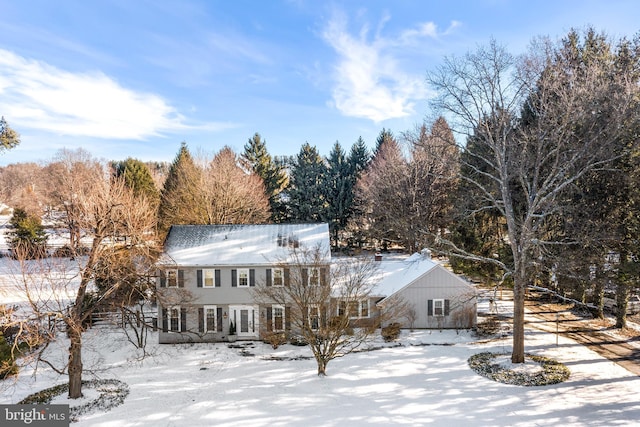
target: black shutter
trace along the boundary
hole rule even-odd
[[[160,287],[166,287],[166,274],[164,270],[161,270],[160,273]]]
[[[187,309],[185,308],[181,308],[180,311],[180,323],[181,323],[180,327],[180,331],[182,332],[186,332],[187,328],[186,327],[186,321]]]
[[[232,269],[231,272],[231,286],[233,287],[237,287],[237,271],[236,269]]]
[[[249,272],[249,286],[254,287],[255,285],[255,269],[250,269]]]
[[[272,331],[273,331],[272,312],[272,307],[267,307],[266,320],[267,318],[267,331],[271,332]]]
[[[330,270],[326,267],[322,267],[321,269],[320,267],[320,282],[322,286],[327,286],[329,282],[328,271]]]
[[[222,332],[222,322],[223,312],[222,307],[217,307],[216,314],[216,319],[217,323],[216,325],[216,329],[218,332]]]
[[[221,271],[218,269],[216,269],[215,272],[215,287],[221,287]]]
[[[202,286],[203,288],[203,270],[199,269],[197,271],[197,287],[201,288]]]
[[[446,299],[445,301],[444,299],[444,315],[447,316],[449,315],[450,311],[450,300]]]
[[[308,285],[308,268],[303,268],[302,271],[302,285],[304,286]]]
[[[167,310],[163,309],[161,309],[162,327],[162,332],[168,332],[168,327]]]
[[[266,272],[266,286],[272,286],[272,269],[267,269]]]
[[[178,287],[183,288],[184,286],[184,270],[178,270]]]
[[[291,320],[290,309],[289,307],[285,307],[285,329],[288,331],[292,330],[291,329]]]
[[[290,269],[286,268],[284,270],[284,284],[285,286],[289,286],[290,282]]]
[[[428,301],[428,310],[427,314],[428,316],[432,316],[433,314],[433,301],[434,300],[430,299]]]
[[[200,307],[199,309],[198,307],[198,318],[199,332],[202,333],[204,332],[204,320],[205,322],[204,315],[204,308]]]

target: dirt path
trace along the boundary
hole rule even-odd
[[[553,333],[557,333],[570,338],[588,347],[602,356],[618,364],[634,374],[640,376],[640,332],[636,330],[620,331],[613,328],[611,319],[594,319],[582,317],[571,311],[572,305],[542,302],[538,300],[528,300],[525,305],[527,326]]]

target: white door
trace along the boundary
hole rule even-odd
[[[241,305],[231,306],[229,309],[230,313],[230,320],[233,321],[235,326],[238,337],[257,337],[258,333],[258,315],[259,311],[257,306]]]

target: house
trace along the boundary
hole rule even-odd
[[[379,297],[375,306],[377,310],[383,310],[391,304],[406,303],[410,309],[409,315],[399,320],[403,328],[427,328],[431,329],[458,328],[470,328],[476,326],[477,301],[475,287],[431,258],[429,250],[423,250],[422,253],[416,253],[405,259],[380,260],[380,276],[374,294]]]
[[[158,263],[159,275],[157,282],[159,333],[159,343],[222,341],[228,338],[230,323],[234,325],[238,339],[259,339],[264,329],[278,331],[287,329],[287,308],[279,305],[257,304],[251,290],[258,284],[285,286],[289,278],[289,270],[285,265],[300,262],[292,257],[296,248],[317,248],[324,258],[308,268],[303,268],[302,274],[309,283],[320,282],[322,276],[319,265],[329,265],[331,257],[328,224],[260,224],[256,225],[175,225],[171,227],[164,244],[164,251]]]

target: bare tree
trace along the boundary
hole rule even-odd
[[[61,373],[67,373],[69,378],[69,398],[82,397],[82,335],[95,311],[119,300],[125,304],[131,302],[121,296],[128,295],[132,275],[143,278],[149,276],[157,253],[155,238],[155,210],[145,199],[137,198],[121,179],[109,179],[105,168],[105,174],[79,189],[75,196],[75,218],[78,228],[90,232],[91,242],[87,256],[77,256],[74,261],[68,258],[45,258],[37,262],[21,259],[19,272],[14,276],[17,288],[22,292],[30,307],[30,313],[22,316],[19,323],[24,326],[25,336],[34,336],[33,343],[51,342],[56,329],[41,326],[49,318],[62,325],[69,340],[68,361],[63,367],[56,367],[54,362],[48,364]],[[109,277],[99,292],[92,292],[96,283],[96,278]],[[38,354],[42,355],[46,346],[41,348]]]
[[[263,179],[247,167],[242,169],[240,160],[230,147],[225,147],[216,154],[205,172],[203,189],[206,207],[208,224],[228,224],[232,223],[239,224],[264,223],[270,219],[270,210],[269,199],[265,193]]]
[[[379,323],[379,319],[374,318],[358,321],[352,319],[354,311],[358,311],[359,304],[367,304],[373,286],[372,280],[376,272],[376,265],[372,261],[359,258],[340,260],[329,267],[328,258],[319,248],[292,248],[290,262],[280,264],[280,268],[284,271],[284,282],[282,286],[275,286],[272,282],[263,283],[256,286],[254,293],[256,300],[265,304],[275,304],[285,308],[287,318],[291,324],[291,334],[298,334],[310,346],[317,364],[318,376],[326,376],[326,368],[330,361],[356,350],[371,337]]]
[[[452,118],[454,129],[466,136],[474,136],[483,149],[470,154],[473,161],[462,161],[471,173],[460,177],[478,190],[479,209],[496,209],[505,220],[512,262],[507,263],[493,258],[484,260],[497,264],[514,280],[514,325],[512,363],[524,363],[524,306],[526,286],[531,280],[531,271],[545,246],[562,242],[545,242],[540,228],[544,221],[559,212],[558,195],[589,171],[606,165],[611,159],[606,144],[621,134],[624,123],[630,113],[631,100],[637,91],[634,82],[607,69],[590,68],[588,64],[580,64],[581,72],[566,62],[557,60],[559,51],[551,42],[544,41],[534,47],[529,55],[518,61],[495,42],[459,58],[446,58],[442,66],[428,76],[428,81],[438,93],[434,106]],[[534,113],[536,120],[523,126],[519,120],[523,104]],[[575,132],[576,126],[583,128],[578,138]],[[474,254],[461,254],[473,258]]]

